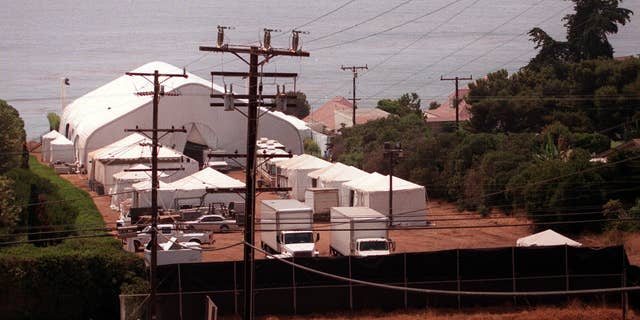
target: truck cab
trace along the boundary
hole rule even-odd
[[[315,248],[315,244],[319,239],[319,233],[314,240],[313,232],[309,231],[281,231],[277,239],[279,247],[279,251],[283,256],[302,257],[308,257],[317,256],[318,252]]]
[[[370,256],[387,255],[391,253],[395,248],[395,243],[385,238],[363,238],[356,240],[355,252],[354,255],[357,256]]]

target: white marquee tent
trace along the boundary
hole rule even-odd
[[[41,144],[42,160],[46,162],[50,161],[50,142],[55,139],[59,137],[64,136],[55,130],[53,130],[43,135],[41,139]]]
[[[120,210],[120,205],[125,201],[132,198],[133,190],[132,185],[142,181],[151,180],[151,174],[150,167],[143,164],[138,164],[130,167],[129,169],[138,170],[149,170],[147,171],[121,171],[113,175],[114,185],[111,192],[112,195],[111,206],[112,210]],[[168,175],[163,172],[159,172],[158,175],[159,179],[165,179]]]
[[[320,158],[304,154],[298,157],[299,161],[283,166],[283,174],[286,178],[287,184],[280,186],[290,187],[292,188],[291,193],[291,197],[300,201],[304,201],[305,197],[305,190],[309,187],[311,187],[311,182],[307,175],[311,172],[331,165],[331,163]]]
[[[222,94],[223,88],[188,72],[188,78],[176,77],[168,79],[163,83],[165,91],[178,94],[162,96],[159,106],[159,128],[184,127],[188,133],[176,132],[168,133],[159,142],[198,160],[202,157],[202,151],[187,147],[189,142],[214,150],[237,150],[242,154],[246,149],[246,141],[243,134],[246,132],[247,120],[240,112],[227,112],[222,108],[210,108],[212,90]],[[124,130],[137,127],[144,128],[152,128],[152,96],[135,94],[141,91],[149,91],[153,89],[152,84],[142,77],[133,77],[124,75],[75,100],[64,109],[61,118],[60,132],[74,142],[80,163],[86,165],[88,161],[88,153],[123,138],[126,134]],[[295,154],[303,153],[303,139],[311,135],[311,130],[300,120],[282,113],[260,109],[264,114],[259,121],[258,134],[278,141]],[[182,69],[163,62],[150,62],[134,70],[138,72],[182,73]],[[241,111],[246,112],[246,107],[237,107]]]
[[[175,210],[177,205],[189,205],[193,206],[206,205],[216,202],[221,202],[225,203],[234,202],[242,202],[244,201],[241,195],[237,193],[207,193],[206,188],[244,188],[246,183],[230,177],[211,168],[206,168],[202,170],[176,181],[161,186],[158,191],[158,197],[160,205],[166,209],[170,208]],[[138,201],[137,206],[142,207],[151,206],[151,193],[149,189],[145,191],[137,191],[138,195]],[[149,184],[134,184],[135,190],[143,190],[148,189]]]
[[[554,231],[548,228],[547,230],[524,237],[520,238],[516,241],[516,246],[520,247],[541,246],[560,246],[565,245],[569,246],[578,247],[582,246],[582,244]]]
[[[317,170],[312,172],[308,175],[311,180],[311,184],[313,184],[313,179],[317,179],[317,187],[324,188],[335,188],[339,190],[338,197],[339,195],[339,202],[342,206],[348,200],[342,200],[343,194],[341,190],[343,189],[342,185],[345,183],[361,177],[367,176],[370,174],[352,166],[347,166],[341,163],[334,163],[333,166]]]
[[[94,151],[89,154],[88,178],[94,184],[104,186],[105,193],[111,193],[114,185],[113,175],[118,172],[125,170],[136,164],[142,164],[151,165],[151,140],[140,134],[134,133],[124,138],[109,145]],[[183,168],[184,170],[172,171],[170,175],[164,179],[169,182],[182,178],[198,171],[198,162],[188,157],[177,151],[161,145],[158,149],[158,163],[159,168]]]
[[[393,213],[390,218],[393,225],[422,225],[426,224],[427,215],[425,193],[424,187],[396,177],[393,177],[392,181],[393,185]],[[373,174],[344,183],[343,186],[344,192],[348,195],[346,199],[351,199],[351,192],[353,192],[353,203],[349,206],[366,206],[389,216],[389,176],[373,173]]]
[[[66,163],[71,163],[75,162],[74,147],[72,142],[63,136],[60,136],[50,141],[49,146],[49,162],[52,163],[58,161]]]

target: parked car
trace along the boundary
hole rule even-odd
[[[158,242],[161,243],[167,241],[167,239],[174,237],[181,242],[193,242],[201,244],[211,244],[214,242],[211,231],[205,231],[183,230],[177,225],[169,224],[158,224]],[[145,247],[151,240],[151,226],[147,226],[142,231],[138,232],[136,237],[127,239],[128,241],[132,241],[133,249],[137,251],[139,249]]]
[[[203,215],[195,220],[182,222],[186,227],[191,227],[196,230],[206,230],[214,232],[228,232],[234,230],[238,230],[239,227],[234,219],[228,219],[221,215],[214,214],[212,215]]]

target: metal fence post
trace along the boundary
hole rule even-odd
[[[294,265],[291,266],[292,270],[292,274],[293,294],[293,306],[294,314],[297,314],[297,290],[295,273],[296,269]],[[292,258],[293,263],[295,263],[295,257]]]
[[[179,319],[183,319],[183,296],[181,282],[181,264],[178,264],[178,283],[179,307]]]
[[[404,286],[406,288],[408,287],[407,278],[407,262],[406,253],[403,253],[403,258]],[[408,294],[407,290],[404,290],[404,303],[405,309],[408,309]]]
[[[460,270],[460,254],[459,249],[456,249],[456,271],[457,287],[457,291],[461,291],[461,287]],[[458,308],[459,311],[461,308],[461,296],[459,293],[457,296]]]
[[[238,315],[238,296],[239,294],[237,286],[237,262],[235,261],[234,260],[233,265],[234,289],[233,291],[234,295],[234,314]]]
[[[349,282],[349,302],[350,310],[353,311],[353,286],[352,282]],[[349,256],[348,259],[349,277],[349,279],[352,279],[352,273],[351,256]]]
[[[516,284],[515,265],[515,247],[512,247],[511,253],[512,259],[511,258],[512,266],[512,291],[515,292],[516,292]],[[517,305],[517,298],[514,294],[513,299],[514,306]]]

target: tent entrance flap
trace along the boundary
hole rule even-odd
[[[202,167],[204,159],[203,160],[204,151],[210,148],[206,145],[195,143],[191,141],[188,140],[185,145],[185,147],[183,153],[187,156],[189,157],[197,160],[199,164],[199,167]]]

